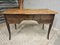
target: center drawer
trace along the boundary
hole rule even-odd
[[[19,18],[21,20],[32,20],[33,16],[32,15],[28,15],[24,14],[23,15],[19,15],[18,19]]]

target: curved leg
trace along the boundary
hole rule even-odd
[[[49,39],[49,35],[51,30],[52,24],[50,24],[49,27],[48,32],[47,39]]]
[[[7,21],[6,15],[4,15],[5,17],[6,24],[8,29],[9,35],[9,40],[11,40],[11,34],[10,27]]]
[[[8,29],[9,35],[9,40],[11,40],[11,34],[10,27],[8,23],[6,23]]]
[[[51,24],[49,26],[47,37],[47,39],[49,39],[49,35],[51,30],[51,26],[52,28],[54,18],[55,14],[52,15],[53,17]]]

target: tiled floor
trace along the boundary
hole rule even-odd
[[[8,39],[8,31],[5,23],[1,24],[0,25],[0,45],[58,45],[54,43],[56,42],[56,41],[58,37],[58,35],[56,35],[60,33],[56,33],[59,31],[56,32],[56,30],[52,30],[50,34],[50,40],[47,40],[46,36],[47,36],[48,25],[45,25],[45,30],[44,30],[40,27],[42,27],[42,24],[38,24],[37,22],[33,21],[24,21],[20,24],[16,24],[18,25],[17,28],[19,29],[15,30],[14,27],[15,29],[14,24],[9,25],[11,26],[11,30],[12,36],[11,40]]]

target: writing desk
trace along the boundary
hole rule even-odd
[[[50,24],[49,27],[47,37],[48,40],[49,38],[49,34],[53,23],[54,17],[57,12],[51,11],[53,10],[45,9],[22,9],[24,10],[20,9],[8,9],[6,10],[0,14],[4,14],[6,22],[7,27],[9,32],[9,41],[11,39],[11,35],[10,28],[9,24],[15,24],[19,23],[23,20],[33,20],[38,21],[38,23],[46,24]]]

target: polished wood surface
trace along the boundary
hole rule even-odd
[[[8,9],[6,10],[0,14],[57,14],[57,12],[47,9],[22,9],[24,10],[20,9]]]

